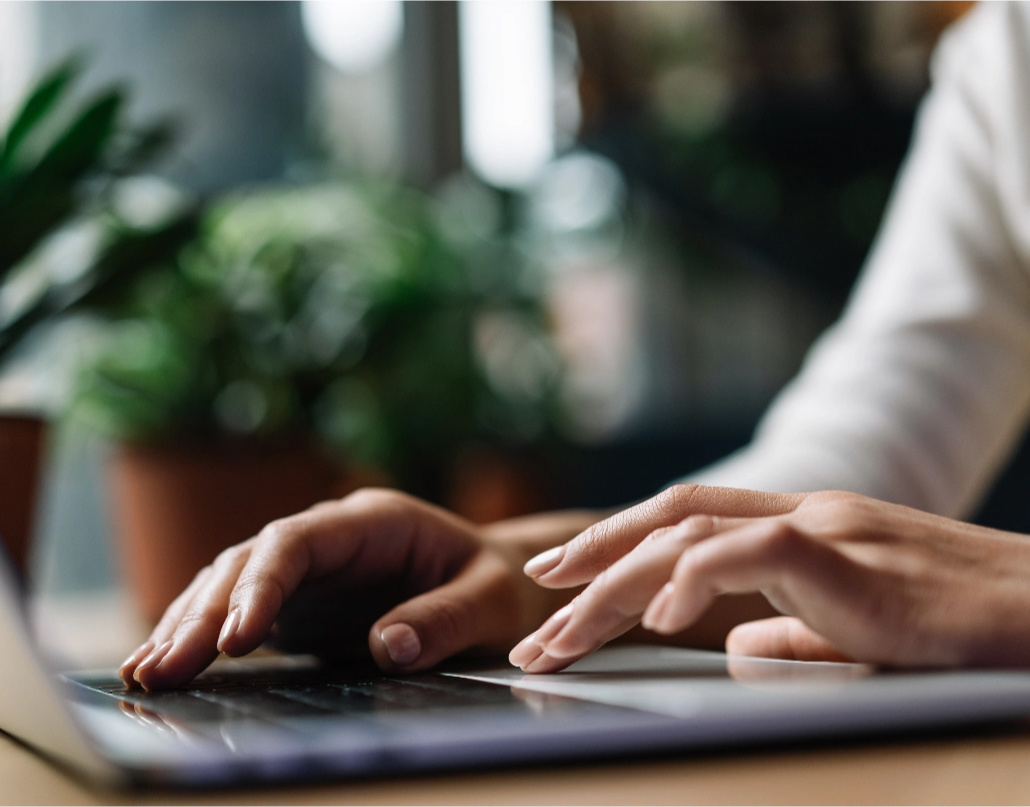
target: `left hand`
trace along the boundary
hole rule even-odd
[[[690,626],[723,593],[761,592],[785,616],[740,625],[726,638],[729,653],[810,660],[852,660],[896,666],[1030,666],[1030,538],[984,528],[847,493],[776,494],[679,485],[584,532],[564,546],[527,563],[527,572],[543,586],[557,588],[591,582],[583,593],[512,650],[511,661],[529,672],[552,672],[565,667],[638,624],[662,634],[674,634]]]
[[[119,672],[128,687],[139,685],[151,691],[186,685],[222,652],[234,656],[246,654],[271,637],[283,649],[314,653],[331,660],[370,658],[387,673],[421,671],[459,652],[496,652],[507,649],[522,634],[569,597],[567,593],[541,590],[519,572],[527,556],[566,540],[597,519],[593,513],[553,513],[478,526],[427,503],[395,491],[365,489],[269,524],[258,536],[224,551],[171,605],[147,641],[126,660]]]

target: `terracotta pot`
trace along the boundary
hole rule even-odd
[[[146,619],[155,623],[170,603],[204,565],[208,564],[225,548],[257,534],[268,522],[304,509],[317,502],[348,493],[348,484],[333,464],[305,448],[242,443],[216,446],[126,445],[115,451],[110,468],[115,522],[122,572]]]
[[[511,451],[485,447],[470,447],[459,453],[451,465],[444,504],[450,509],[475,523],[487,523],[537,512],[549,505],[547,493],[549,481],[543,477],[541,463],[530,457]]]
[[[17,569],[24,577],[27,573],[43,450],[47,428],[43,420],[29,416],[0,416],[0,534]]]

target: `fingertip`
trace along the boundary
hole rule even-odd
[[[219,640],[216,650],[231,658],[238,658],[249,654],[257,649],[267,637],[265,633],[247,629],[241,625],[234,634],[223,641]]]
[[[148,640],[141,645],[126,658],[119,668],[117,674],[128,688],[134,688],[138,685],[133,676],[139,664],[154,650],[154,644],[153,640]]]
[[[407,667],[415,663],[422,654],[422,642],[417,632],[411,625],[402,622],[391,625],[383,629],[380,633],[380,638],[392,663],[399,667]]]
[[[214,661],[217,654],[213,652],[200,655],[183,644],[169,641],[152,654],[156,661],[149,659],[144,661],[137,670],[134,676],[136,682],[147,692],[172,689],[183,686],[191,681]]]
[[[523,669],[542,654],[542,649],[536,640],[536,632],[522,639],[509,653],[508,658],[510,664]]]
[[[385,672],[393,673],[418,671],[432,665],[432,661],[429,657],[425,643],[418,630],[407,622],[396,622],[385,625],[375,624],[369,633],[369,648],[377,665]]]
[[[727,654],[749,656],[768,655],[768,653],[755,652],[760,649],[767,649],[769,645],[766,629],[758,623],[753,622],[735,625],[726,636],[725,647]]]
[[[148,654],[135,668],[132,674],[133,680],[147,691],[151,691],[155,680],[155,671],[172,649],[174,645],[173,640],[168,640]]]
[[[239,630],[242,621],[241,610],[238,606],[230,610],[224,622],[219,634],[216,644],[217,649],[221,652],[226,652],[226,646],[232,642]]]
[[[541,652],[537,657],[530,662],[522,666],[523,671],[532,674],[545,674],[557,672],[567,667],[575,661],[575,658],[557,658],[545,652]]]
[[[668,582],[659,591],[650,602],[641,619],[641,623],[644,628],[656,633],[664,634],[674,632],[670,629],[668,617],[674,588],[673,582]]]
[[[524,565],[523,570],[526,575],[539,582],[542,577],[549,574],[557,569],[564,557],[567,548],[564,544],[545,551],[532,558]]]

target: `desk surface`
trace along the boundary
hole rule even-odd
[[[684,803],[853,804],[857,803],[964,804],[1030,803],[1030,726],[1024,729],[1000,728],[944,737],[908,739],[671,757],[656,761],[624,761],[557,767],[529,767],[490,771],[266,789],[178,793],[166,791],[122,792],[96,789],[58,770],[10,738],[0,735],[0,804],[396,804],[663,804]],[[50,612],[46,619],[69,624],[73,614],[93,618],[113,604],[101,602],[85,607],[80,603],[65,614]],[[93,642],[88,650],[96,656],[98,646]],[[122,642],[109,650],[123,651]]]

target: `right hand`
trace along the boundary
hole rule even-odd
[[[526,570],[542,585],[557,588],[591,582],[582,594],[511,651],[511,660],[528,671],[550,673],[568,666],[638,624],[664,636],[681,635],[721,596],[761,593],[781,615],[738,625],[725,640],[728,653],[823,662],[847,660],[899,667],[1030,667],[1030,634],[1025,616],[1030,610],[1030,537],[974,525],[850,493],[830,491],[796,494],[778,494],[683,484],[594,526],[569,543],[531,561]]]
[[[593,520],[588,514],[569,513],[515,520],[484,528],[417,499],[394,491],[366,489],[268,525],[258,536],[229,549],[206,567],[171,605],[147,641],[128,658],[119,671],[126,684],[151,690],[182,686],[209,665],[221,650],[232,657],[247,654],[271,636],[285,649],[339,659],[371,654],[378,667],[388,672],[412,672],[428,668],[453,654],[472,649],[503,653],[569,596],[544,593],[521,573],[522,564],[535,553],[571,538]]]

